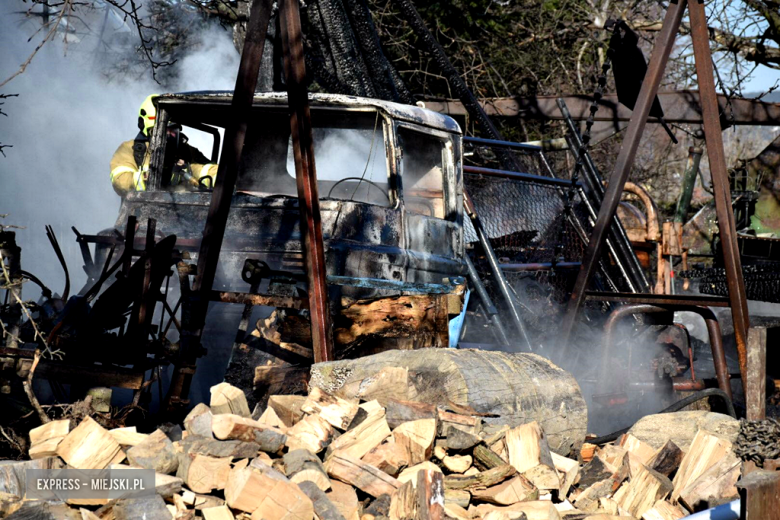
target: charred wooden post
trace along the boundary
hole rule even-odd
[[[302,238],[307,277],[315,362],[333,360],[333,339],[327,292],[325,258],[314,152],[311,120],[306,83],[306,74],[298,0],[283,0],[280,9],[280,25],[284,54],[285,76],[287,86],[291,133],[295,164]]]
[[[766,386],[767,364],[767,329],[762,327],[753,327],[748,330],[747,375],[745,383],[746,417],[749,421],[766,419]]]
[[[8,294],[8,301],[10,305],[9,320],[5,337],[5,346],[11,348],[19,348],[19,335],[22,317],[21,307],[16,303],[22,299],[21,248],[16,244],[14,232],[0,230],[0,254],[4,263],[2,274],[7,273],[8,281],[5,275],[0,278],[0,285],[4,286]]]

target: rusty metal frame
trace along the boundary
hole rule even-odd
[[[713,361],[719,388],[731,399],[733,399],[730,383],[730,376],[728,371],[720,326],[716,316],[709,308],[698,305],[689,305],[661,302],[652,305],[643,303],[629,304],[618,308],[613,311],[605,324],[604,352],[602,358],[602,380],[608,379],[614,341],[614,330],[618,322],[623,318],[629,315],[648,313],[674,312],[675,311],[696,313],[704,319],[708,333],[713,356]],[[693,364],[691,370],[693,374]]]
[[[748,325],[747,306],[734,225],[717,103],[704,7],[698,0],[688,0],[695,59],[699,83],[705,134],[715,190],[715,198],[729,289],[729,302],[732,312],[741,373],[746,375],[746,333]],[[661,31],[658,37],[639,96],[593,231],[561,328],[562,343],[567,346],[576,321],[579,309],[586,297],[586,288],[598,263],[625,184],[628,178],[653,100],[656,94],[685,11],[684,0],[678,0],[669,4]]]

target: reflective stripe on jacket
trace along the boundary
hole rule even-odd
[[[145,191],[151,154],[147,151],[144,157],[142,165],[138,166],[133,152],[134,140],[130,140],[122,143],[113,155],[110,165],[110,178],[114,189],[121,197],[131,191]],[[219,165],[212,163],[204,164],[189,164],[193,177],[196,182],[205,176],[211,177],[211,187],[213,187]],[[203,156],[198,151],[198,156]]]

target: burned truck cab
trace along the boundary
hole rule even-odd
[[[452,118],[418,107],[344,95],[310,94],[311,118],[328,276],[363,277],[404,282],[440,283],[443,278],[465,274],[462,201],[461,130]],[[220,259],[215,290],[246,290],[241,274],[247,258],[265,262],[272,270],[304,273],[295,171],[286,94],[268,93],[255,96]],[[221,149],[220,137],[230,118],[231,92],[196,92],[157,96],[157,122],[151,143],[152,153],[147,191],[130,192],[122,202],[116,228],[121,230],[130,215],[142,223],[155,218],[160,233],[177,236],[177,247],[196,255],[212,196],[209,182],[170,184],[170,163],[177,161],[175,148],[165,130],[175,124],[213,163],[219,160]],[[343,288],[360,297],[370,297],[377,289]]]

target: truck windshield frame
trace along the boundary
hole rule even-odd
[[[373,107],[311,107],[319,194],[321,200],[344,200],[397,208],[399,203],[397,178],[391,144],[392,122],[387,114]],[[289,117],[286,106],[254,106],[256,116],[248,128],[244,152],[239,169],[235,191],[261,197],[298,197],[289,127]],[[224,129],[228,106],[221,105],[205,106],[199,103],[195,106],[176,103],[158,107],[158,124],[178,123],[185,126],[206,125]],[[152,177],[148,186],[148,191],[168,191],[160,181],[160,168],[152,156]],[[154,154],[164,159],[166,142],[158,141]]]

